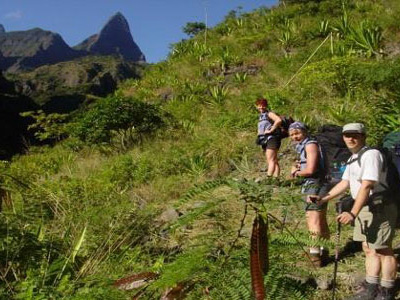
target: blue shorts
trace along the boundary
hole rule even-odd
[[[317,195],[321,197],[325,196],[329,191],[330,187],[329,183],[323,182],[321,184],[320,180],[310,179],[305,179],[304,183],[302,185],[301,193],[304,194],[305,208],[306,211],[319,211],[326,210],[327,206],[326,202],[322,204],[313,203],[309,203],[306,201],[308,195]]]

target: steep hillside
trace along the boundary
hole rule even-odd
[[[124,60],[120,58],[109,56],[90,56],[70,61],[39,67],[32,71],[28,72],[22,72],[8,77],[14,81],[16,85],[16,90],[23,95],[31,97],[40,105],[46,104],[45,109],[51,112],[60,111],[69,112],[77,108],[84,100],[87,94],[99,96],[104,96],[111,93],[116,90],[118,84],[122,81],[128,79],[135,79],[139,78],[144,66],[136,63]],[[58,100],[59,104],[54,103]],[[57,110],[55,106],[59,107]]]
[[[269,215],[270,267],[264,282],[269,299],[327,299],[332,297],[328,287],[332,277],[332,264],[319,270],[313,269],[302,249],[313,243],[307,236],[299,185],[285,179],[271,180],[258,170],[265,165],[262,153],[254,144],[257,112],[254,108],[254,100],[261,95],[267,97],[274,111],[292,116],[309,124],[312,130],[325,123],[341,124],[361,120],[368,126],[370,144],[377,144],[384,134],[400,127],[400,61],[398,56],[400,4],[396,1],[351,0],[347,1],[300,1],[291,0],[271,9],[263,8],[247,14],[230,13],[222,23],[189,39],[174,45],[167,60],[149,68],[140,80],[126,80],[114,95],[95,100],[68,118],[69,123],[59,127],[60,116],[37,118],[37,130],[47,136],[70,135],[67,139],[51,148],[30,147],[30,153],[1,166],[1,186],[5,189],[0,231],[6,238],[1,241],[0,255],[1,275],[0,289],[4,295],[21,299],[31,297],[81,299],[252,299],[249,265],[249,244],[254,216],[258,214]],[[338,298],[342,299],[352,293],[356,279],[363,269],[363,257],[356,249],[347,246],[347,256],[340,262],[338,277]],[[281,149],[280,161],[285,175],[295,156],[287,139]],[[344,247],[351,235],[351,227],[344,227],[340,243]],[[334,210],[329,208],[329,223],[332,233],[336,230]],[[118,282],[120,290],[111,284],[121,277],[132,284]],[[334,240],[324,243],[333,252]]]

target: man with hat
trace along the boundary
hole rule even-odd
[[[366,131],[363,123],[351,123],[344,126],[342,132],[345,144],[352,153],[340,182],[332,188],[326,196],[317,198],[317,203],[325,203],[350,189],[351,196],[355,201],[350,211],[342,213],[337,217],[337,221],[346,224],[354,223],[353,240],[362,242],[365,258],[366,276],[364,288],[351,299],[371,300],[376,299],[394,299],[394,288],[397,269],[397,263],[392,251],[392,241],[394,233],[397,215],[397,209],[394,202],[389,200],[384,192],[386,188],[386,171],[383,167],[384,159],[380,151],[366,147]],[[315,198],[306,201],[315,200]]]

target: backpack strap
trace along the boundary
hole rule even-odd
[[[357,161],[358,165],[361,166],[361,159],[363,154],[370,150],[378,150],[381,154],[383,159],[382,170],[384,173],[387,169],[387,159],[385,155],[378,149],[373,148],[366,146],[364,146],[358,153],[358,154],[357,158],[349,159],[346,164],[347,165],[349,165]]]
[[[301,149],[300,154],[300,156],[303,152],[304,153],[304,157],[307,158],[307,151],[306,153],[305,149],[308,144],[317,144],[318,147],[320,152],[321,152],[321,149],[319,144],[317,140],[315,139],[306,138],[308,139],[305,143],[303,148]],[[300,161],[304,163],[306,161]]]
[[[346,165],[349,165],[357,161],[358,164],[361,168],[361,158],[363,154],[370,150],[374,150],[374,149],[365,145],[358,153],[358,154],[357,158],[349,159]],[[378,149],[375,149],[375,150],[377,150],[381,153],[383,159],[382,168],[382,172],[386,172],[388,167],[387,164],[387,160],[386,155],[385,155]],[[379,182],[379,184],[385,188],[385,190],[389,190],[389,186]],[[372,195],[378,196],[379,193],[376,193]],[[385,192],[380,192],[383,193]]]
[[[307,158],[307,153],[305,149],[307,145],[312,144],[316,144],[318,148],[319,155],[318,164],[318,168],[317,173],[319,173],[319,176],[317,176],[325,179],[326,175],[325,157],[324,152],[323,152],[320,144],[316,139],[312,138],[308,138],[308,139],[301,150],[300,155],[303,153],[304,153],[304,157]],[[306,161],[300,161],[300,163],[306,163]]]

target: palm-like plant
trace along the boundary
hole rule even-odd
[[[350,25],[347,12],[345,6],[343,2],[343,6],[342,8],[343,12],[338,25],[333,27],[333,30],[337,32],[338,37],[342,39],[346,37],[350,30]]]
[[[366,22],[363,22],[358,29],[351,28],[350,31],[349,38],[353,43],[355,48],[364,53],[368,57],[377,56],[383,53],[382,47],[383,37],[382,33],[382,29],[378,26],[374,27],[369,26]]]
[[[226,98],[228,94],[229,90],[229,88],[224,86],[220,87],[221,86],[215,86],[210,89],[211,99],[212,97],[212,103],[217,104],[222,104]]]
[[[324,37],[328,35],[330,32],[330,25],[328,20],[322,20],[319,25],[319,35]]]

